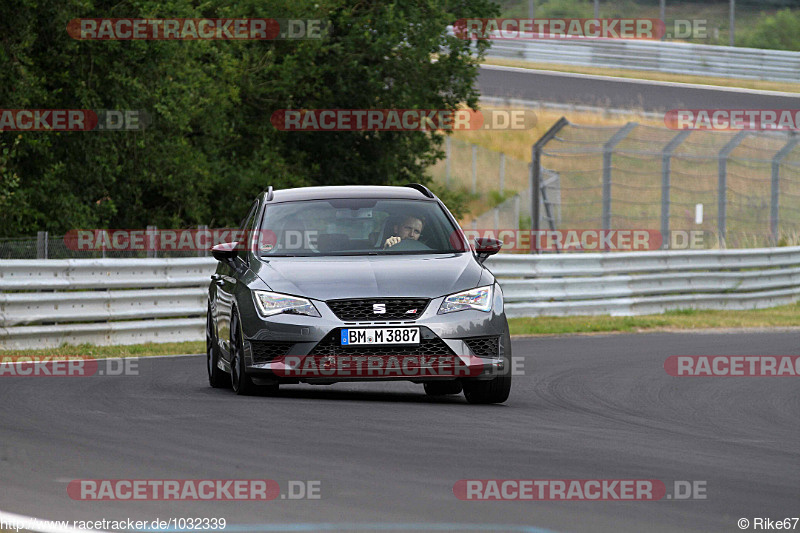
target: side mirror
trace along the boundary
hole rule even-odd
[[[502,249],[503,242],[499,240],[491,238],[476,238],[474,242],[475,244],[475,250],[478,256],[478,261],[482,264],[488,257],[497,253]]]
[[[238,254],[238,242],[230,242],[226,243],[221,243],[214,246],[211,249],[213,257],[218,261],[227,263],[232,261]]]

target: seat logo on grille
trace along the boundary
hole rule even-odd
[[[386,312],[386,304],[382,303],[380,304],[373,304],[373,313],[376,314],[385,314]]]

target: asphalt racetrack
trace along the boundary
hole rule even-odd
[[[80,377],[0,377],[0,511],[61,520],[146,519],[177,517],[225,517],[230,531],[587,531],[739,531],[737,519],[797,517],[800,512],[800,389],[797,377],[671,377],[662,364],[669,355],[797,355],[798,332],[721,334],[666,333],[514,339],[515,357],[524,357],[524,375],[515,376],[510,400],[499,406],[471,406],[460,396],[429,400],[420,385],[391,383],[284,386],[278,396],[236,397],[231,391],[208,388],[203,357],[140,358],[137,375]],[[71,479],[254,479],[275,479],[284,493],[290,480],[319,480],[321,499],[277,499],[266,502],[214,501],[75,501],[66,492]],[[664,482],[670,495],[675,481],[701,482],[706,490],[706,499],[643,501],[461,501],[454,496],[453,486],[460,479],[656,479]]]
[[[651,112],[663,112],[673,109],[800,109],[800,95],[796,94],[663,82],[557,72],[484,65],[480,69],[477,86],[483,96],[510,98],[553,103],[583,105],[608,108],[633,109]]]

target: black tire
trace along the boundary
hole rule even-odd
[[[239,395],[250,395],[256,392],[256,386],[252,381],[246,370],[244,355],[243,336],[236,309],[233,308],[231,318],[231,348],[232,352],[231,363],[231,381],[232,389]]]
[[[511,385],[511,376],[508,369],[505,374],[496,377],[490,380],[481,381],[477,380],[472,380],[464,381],[463,386],[465,396],[469,404],[487,404],[502,403],[506,401],[510,393]]]
[[[230,377],[225,371],[218,368],[219,357],[214,329],[212,320],[210,306],[207,313],[206,341],[207,357],[207,371],[210,386],[214,388],[225,388],[231,386]]]
[[[424,384],[425,393],[429,396],[434,396],[455,395],[462,392],[462,386],[459,381],[452,380],[448,381],[426,382]]]

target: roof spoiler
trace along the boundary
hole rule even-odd
[[[418,183],[411,183],[404,186],[409,187],[419,191],[427,197],[431,198],[435,198],[435,196],[430,190],[430,189],[423,185]]]

